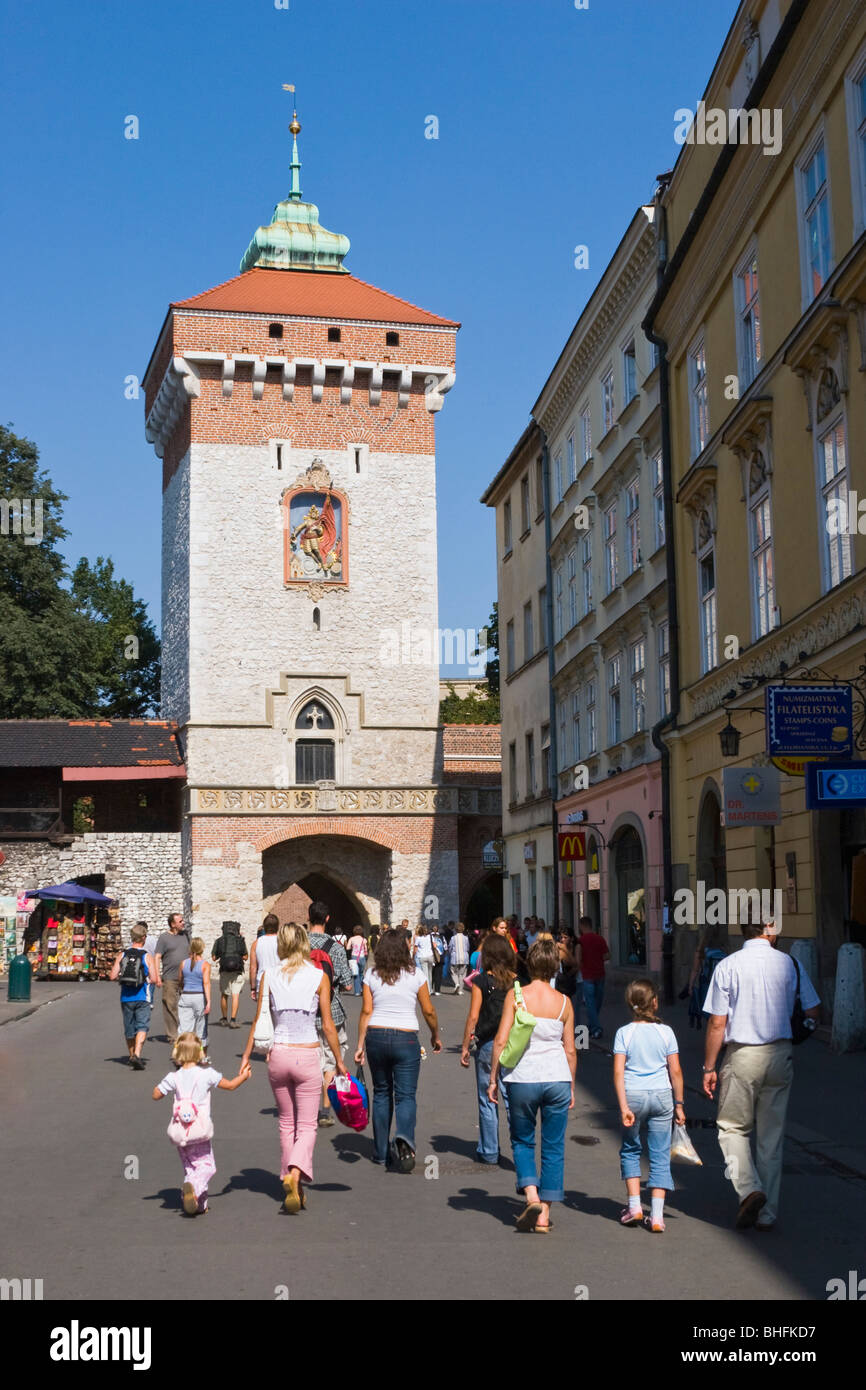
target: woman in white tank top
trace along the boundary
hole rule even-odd
[[[527,1046],[514,1067],[503,1069],[502,1083],[508,1087],[508,1114],[518,1193],[524,1195],[525,1205],[516,1222],[519,1231],[546,1233],[551,1230],[550,1203],[564,1200],[564,1145],[569,1110],[574,1106],[574,1079],[577,1060],[574,1039],[574,1017],[571,1002],[547,983],[558,969],[558,952],[552,937],[540,937],[527,954],[530,982],[523,990],[523,1008],[537,1020]],[[507,997],[493,1049],[488,1099],[497,1103],[501,1055],[515,1018],[516,998],[514,992]],[[540,1177],[536,1162],[536,1132],[539,1115],[542,1125]]]
[[[310,961],[310,944],[306,929],[295,923],[282,924],[277,935],[277,963],[259,972],[258,1005],[242,1060],[248,1062],[261,1009],[269,1007],[274,1029],[273,1044],[268,1055],[268,1075],[278,1108],[281,1151],[281,1176],[285,1193],[284,1210],[292,1215],[307,1205],[304,1186],[313,1180],[313,1153],[318,1130],[318,1106],[322,1083],[319,1042],[316,1025],[317,1015],[321,1014],[323,1033],[335,1056],[337,1074],[346,1075],[330,1004],[330,983],[325,973]]]

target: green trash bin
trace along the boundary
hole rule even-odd
[[[9,966],[7,997],[8,1001],[29,1001],[31,997],[31,986],[32,974],[30,962],[27,956],[22,953],[13,958]]]

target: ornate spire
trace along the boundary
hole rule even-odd
[[[277,204],[270,224],[258,228],[239,265],[242,272],[256,266],[265,268],[314,270],[347,273],[342,263],[350,247],[349,239],[341,234],[331,232],[320,226],[318,206],[302,200],[297,136],[302,129],[295,110],[289,127],[293,140],[291,168],[291,185],[288,198]]]

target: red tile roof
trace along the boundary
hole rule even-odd
[[[347,274],[298,270],[281,270],[255,267],[238,276],[196,296],[173,303],[171,307],[288,315],[303,317],[368,320],[459,328],[458,322],[440,317]]]
[[[177,739],[177,725],[174,721],[156,720],[72,720],[47,719],[0,721],[0,767],[123,767],[184,766]]]

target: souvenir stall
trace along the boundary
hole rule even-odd
[[[13,896],[0,896],[0,974],[5,974],[9,964],[16,954],[16,932],[18,905],[17,898]]]
[[[75,978],[82,980],[107,976],[120,945],[120,926],[114,899],[72,882],[27,891],[26,897],[37,900],[37,907],[31,915],[25,937],[25,950],[38,978],[51,980]],[[110,916],[114,909],[114,922]]]

